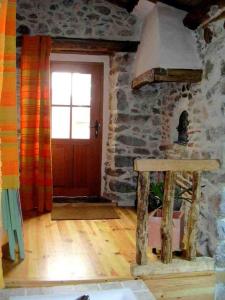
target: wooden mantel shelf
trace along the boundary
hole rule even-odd
[[[200,82],[202,78],[202,70],[200,69],[171,69],[156,68],[149,70],[137,77],[132,81],[132,89],[137,89],[147,84],[149,84],[159,82],[186,82],[193,83]]]
[[[166,171],[182,172],[183,171],[189,172],[192,171],[211,171],[216,170],[220,168],[220,161],[215,159],[216,160],[196,159],[182,159],[178,160],[174,159],[136,159],[134,162],[134,170],[140,172]]]

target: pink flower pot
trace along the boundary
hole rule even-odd
[[[162,211],[163,210],[159,209],[153,215],[149,217],[148,228],[148,243],[151,248],[155,248],[159,250],[161,249],[161,231],[160,231],[162,215]],[[182,250],[181,244],[183,239],[184,231],[184,213],[180,211],[174,211],[173,214],[173,228],[172,243],[172,247],[173,251],[178,251]]]

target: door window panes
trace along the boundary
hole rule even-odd
[[[52,104],[55,105],[70,105],[71,91],[71,73],[65,72],[53,72],[52,75]]]
[[[83,106],[85,105],[90,106],[91,100],[91,74],[87,74],[73,73],[72,78],[72,104],[74,105],[81,106],[79,105]]]
[[[73,107],[72,110],[72,138],[75,139],[89,139],[90,137],[90,107]]]
[[[92,88],[91,81],[92,79],[91,74],[78,73],[72,72],[52,72],[52,132],[52,138],[57,139],[90,139],[90,123],[91,101]]]
[[[70,108],[68,107],[52,107],[52,138],[59,139],[66,139],[70,138]]]

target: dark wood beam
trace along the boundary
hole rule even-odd
[[[184,25],[190,29],[194,30],[198,28],[199,25],[204,23],[208,21],[210,18],[209,14],[210,10],[210,7],[213,5],[218,5],[220,9],[225,7],[225,0],[205,0],[200,3],[200,4],[187,14],[183,21]]]
[[[97,54],[111,54],[115,52],[136,52],[139,44],[139,42],[133,41],[120,41],[110,40],[88,39],[79,39],[53,38],[52,47],[52,51],[55,52],[67,52],[74,53]]]
[[[120,7],[124,8],[129,12],[131,12],[135,6],[138,2],[140,0],[106,0],[109,2]]]
[[[156,68],[148,71],[139,76],[132,81],[132,89],[137,89],[147,84],[149,84],[159,82],[190,82],[188,83],[200,82],[202,78],[202,70],[196,69],[168,69]]]
[[[192,9],[193,5],[192,1],[187,1],[171,0],[147,0],[154,3],[160,2],[176,8],[179,9],[183,10],[188,12],[189,11]]]

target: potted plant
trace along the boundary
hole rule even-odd
[[[150,213],[149,218],[148,226],[149,240],[149,246],[154,249],[161,250],[161,231],[162,207],[164,191],[164,183],[162,182],[155,183],[153,182],[150,186],[149,204],[148,208]],[[175,190],[174,202],[173,221],[173,226],[172,247],[173,251],[182,251],[182,244],[184,233],[184,214],[181,210],[182,202],[184,200],[191,201],[183,197],[183,194],[190,189],[186,189],[182,190],[178,187],[176,187]]]

